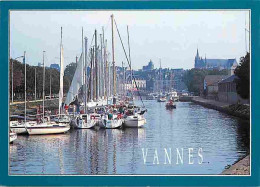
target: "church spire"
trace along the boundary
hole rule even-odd
[[[198,50],[198,46],[197,48],[197,53],[195,57],[195,68],[200,68],[200,59]]]
[[[198,46],[197,48],[197,52],[196,57],[199,58]]]

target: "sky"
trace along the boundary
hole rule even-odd
[[[246,27],[249,31],[249,12],[245,10],[215,11],[157,11],[99,11],[10,11],[10,57],[15,58],[22,55],[26,50],[26,60],[29,65],[36,65],[42,61],[42,51],[46,51],[45,56],[46,67],[53,63],[59,63],[59,57],[61,34],[60,28],[63,28],[62,42],[64,47],[64,56],[65,66],[72,62],[75,62],[76,56],[80,56],[82,49],[82,26],[84,31],[84,37],[88,38],[88,45],[90,47],[95,28],[98,33],[98,44],[100,44],[100,36],[103,27],[108,46],[108,51],[112,53],[112,29],[110,17],[113,13],[126,50],[128,51],[127,38],[127,24],[129,28],[131,58],[133,69],[140,69],[152,59],[156,69],[160,66],[160,59],[162,68],[177,68],[190,69],[194,67],[194,59],[198,48],[200,56],[208,58],[236,58],[238,62],[240,57],[245,55],[249,45],[249,33],[244,31]],[[114,25],[115,43],[115,59],[116,65],[121,66],[122,62],[127,63],[115,26]],[[109,58],[111,62],[112,57],[110,54]]]

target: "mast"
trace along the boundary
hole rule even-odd
[[[95,93],[96,97],[97,98],[95,98],[97,102],[99,96],[98,91],[99,91],[98,88],[98,64],[97,59],[98,61],[97,57],[98,59],[97,51],[98,53],[97,48],[97,30],[95,30],[95,76],[96,82],[95,80],[96,91],[95,89],[96,95]]]
[[[159,83],[160,95],[162,91],[161,86],[161,80],[162,82],[161,77],[161,58],[160,60],[160,65],[159,74],[159,78],[160,82],[159,80],[160,85]]]
[[[112,55],[113,71],[113,95],[115,98],[116,92],[116,75],[115,62],[114,47],[114,27],[113,29],[114,23],[113,25],[114,20],[114,16],[112,13],[111,17],[112,33]]]
[[[247,34],[246,23],[246,12],[245,15],[245,50],[247,55],[247,35],[246,32]]]
[[[50,100],[51,98],[51,70],[50,72]]]
[[[36,83],[37,79],[36,72],[36,66],[35,69],[35,102],[37,97],[36,96],[37,93],[36,90],[37,89],[36,86],[37,81]]]
[[[127,24],[127,29],[128,39],[128,43],[129,55],[130,69],[130,73],[131,87],[132,90],[132,84],[133,86],[132,80],[132,76],[133,72],[132,74],[131,60],[131,56],[130,53],[131,55],[130,50],[130,44],[129,33],[129,29]]]
[[[59,97],[59,117],[62,112],[62,108],[63,92],[63,75],[64,77],[63,73],[64,74],[63,70],[64,72],[63,67],[63,60],[64,62],[63,51],[62,36],[62,26],[61,29],[61,36],[60,51],[60,82]]]
[[[45,93],[45,89],[44,91],[45,87],[45,70],[44,57],[45,51],[43,51],[43,120],[44,118],[44,107]]]
[[[106,73],[106,45],[104,37],[104,26],[102,26],[102,36],[103,50],[104,50],[103,53],[103,90],[104,98],[108,97],[107,96],[106,85],[107,87],[106,82],[106,78],[107,80]]]
[[[94,54],[95,56],[94,51],[94,47],[91,48],[92,58],[92,83],[93,97],[92,96],[93,102],[96,98],[96,88],[95,83],[96,85],[95,72],[95,68],[94,57],[95,59]]]
[[[24,50],[24,58],[23,59],[25,67],[25,90],[24,88],[25,94],[25,111],[24,120],[26,124],[26,111],[27,113],[26,108],[26,99],[27,101],[26,96],[27,92],[26,91],[26,79],[27,81],[26,76],[26,60],[25,55],[26,57],[26,53]]]
[[[89,79],[88,94],[88,100],[91,101],[92,97],[93,90],[92,79],[92,75],[93,71],[92,66],[92,48],[90,48],[90,68]]]
[[[107,59],[106,50],[107,44],[107,40],[105,40],[104,49],[104,55],[105,69],[105,94],[104,92],[105,98],[108,98],[108,66]],[[104,39],[104,34],[103,37]]]
[[[85,77],[84,88],[85,86],[84,91],[85,89],[84,97],[85,101],[84,99],[84,106],[85,108],[84,109],[86,114],[87,97],[87,47],[88,39],[87,37],[83,38],[85,39],[85,65],[84,69],[85,73]]]
[[[84,84],[84,77],[85,79],[84,74],[84,60],[85,62],[84,55],[84,44],[83,31],[83,26],[82,28],[82,84]]]
[[[124,64],[122,60],[122,67],[123,73],[122,86],[122,90],[121,88],[122,92],[122,96],[125,96],[124,88],[125,86],[125,80],[124,82],[125,76],[124,78],[125,74],[124,69]]]
[[[103,92],[104,90],[103,88],[104,84],[104,73],[103,69],[104,71],[104,67],[103,64],[104,66],[103,59],[103,50],[102,52],[103,48],[103,41],[102,34],[100,34],[100,48],[101,46],[100,51],[100,61],[101,61],[100,65],[101,65],[100,69],[99,73],[100,71],[100,94],[103,98],[104,94]]]

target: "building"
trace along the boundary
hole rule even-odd
[[[233,104],[238,104],[236,103],[245,104],[249,104],[249,100],[247,99],[243,99],[237,94],[236,87],[236,79],[238,79],[239,78],[235,75],[232,75],[218,83],[219,90],[218,91],[218,97],[219,101],[228,103]]]
[[[207,75],[206,77],[205,75],[204,82],[204,92],[205,96],[209,99],[217,99],[218,93],[218,83],[222,81],[228,77],[227,75]]]
[[[195,57],[195,68],[202,69],[216,69],[220,70],[227,69],[231,69],[232,66],[235,69],[237,66],[238,65],[236,59],[208,59],[207,60],[206,55],[204,59],[203,58],[199,56],[199,52],[197,48],[197,53]]]
[[[50,67],[52,69],[58,69],[56,70],[60,71],[60,67],[59,64],[51,64]]]
[[[142,70],[145,71],[150,71],[154,69],[154,65],[152,61],[150,59],[150,61],[147,66],[143,66]]]

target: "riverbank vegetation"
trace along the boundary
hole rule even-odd
[[[240,58],[240,63],[236,69],[235,70],[235,75],[240,79],[236,79],[236,84],[237,84],[236,88],[237,92],[241,97],[241,98],[245,99],[249,99],[250,95],[250,54],[248,53],[247,52],[246,56]]]
[[[195,96],[196,95],[200,95],[201,91],[203,90],[204,84],[204,79],[206,75],[226,75],[228,74],[228,70],[221,70],[213,69],[215,70],[200,69],[195,68],[188,70],[184,73],[183,80],[187,87],[189,92],[193,92]]]
[[[12,66],[13,68],[13,82],[14,96],[14,100],[22,100],[24,97],[24,64],[17,60],[10,59],[9,64],[9,85],[10,97],[12,93]],[[42,96],[43,82],[43,67],[41,66],[31,66],[27,64],[26,67],[27,79],[26,83],[27,83],[26,87],[28,100],[34,99],[35,95],[35,74],[36,76],[36,98],[41,98]],[[45,70],[45,95],[49,95],[51,91],[51,95],[60,93],[59,92],[59,80],[60,80],[59,76],[59,71],[56,69],[54,69],[46,67]],[[64,93],[68,92],[72,77],[68,75],[70,75],[71,72],[73,77],[75,70],[69,66],[65,68],[65,75],[63,80],[64,88]],[[51,86],[51,90],[50,89]]]

